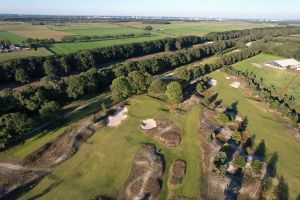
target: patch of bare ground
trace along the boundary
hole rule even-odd
[[[87,140],[94,133],[96,129],[102,127],[101,123],[93,124],[89,118],[85,118],[75,125],[63,133],[47,143],[35,151],[26,156],[23,160],[19,161],[11,161],[7,163],[0,163],[0,198],[21,188],[25,190],[29,189],[23,187],[31,182],[35,182],[51,172],[54,167],[73,156],[79,148],[81,144]]]
[[[164,159],[162,155],[158,154],[155,146],[151,144],[143,144],[134,155],[130,174],[127,180],[124,185],[124,191],[119,195],[123,195],[117,199],[139,200],[144,199],[154,200],[158,198],[161,188],[161,183],[162,177],[164,170]]]
[[[172,165],[170,168],[170,173],[169,171],[170,177],[168,184],[169,188],[174,188],[180,186],[183,182],[186,172],[186,165],[185,161],[181,160],[176,160]]]
[[[181,135],[178,128],[173,125],[169,120],[159,120],[155,122],[157,123],[157,127],[154,128],[149,130],[145,130],[144,133],[149,136],[152,137],[157,140],[169,147],[175,147],[179,145],[181,141]]]
[[[243,178],[242,188],[240,189],[238,197],[239,200],[258,199],[259,199],[261,190],[262,190],[262,181],[259,176],[253,176],[250,169],[248,168],[247,167],[244,171]]]

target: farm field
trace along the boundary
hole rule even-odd
[[[69,53],[87,49],[98,48],[116,45],[123,44],[138,42],[148,41],[155,40],[163,38],[163,37],[159,35],[154,35],[156,36],[146,37],[133,38],[121,39],[112,40],[98,41],[87,42],[69,43],[57,43],[52,45],[49,49],[57,54]]]
[[[258,64],[262,64],[267,61],[269,61],[281,59],[286,59],[283,57],[266,54],[260,54],[258,55],[253,57],[245,60],[241,62],[234,64],[233,67],[239,70],[244,71],[252,72],[256,75],[258,79],[262,78],[264,83],[267,86],[274,86],[279,94],[284,95],[284,94],[293,95],[295,96],[297,104],[297,107],[300,111],[300,93],[299,78],[296,79],[296,81],[293,81],[295,77],[298,76],[298,73],[285,70],[281,70],[273,68],[267,67],[258,67],[253,64],[253,63]],[[291,82],[293,80],[292,84],[287,88],[286,88]]]
[[[53,39],[60,41],[63,36],[72,35],[71,33],[59,31],[51,30],[46,26],[42,25],[32,25],[28,23],[10,23],[0,22],[0,31],[5,31],[19,36],[22,38],[46,39],[55,38]]]
[[[161,200],[167,199],[167,197],[174,194],[181,195],[191,198],[197,198],[199,195],[198,186],[200,175],[200,153],[197,138],[199,123],[200,107],[193,107],[187,110],[184,114],[176,115],[171,113],[168,106],[165,102],[145,96],[138,96],[130,99],[128,109],[128,118],[119,126],[115,128],[107,127],[99,130],[89,139],[87,143],[83,144],[78,152],[71,158],[56,168],[53,173],[40,182],[35,188],[25,195],[20,199],[28,199],[36,197],[43,199],[52,199],[58,196],[64,199],[90,199],[97,195],[104,194],[115,194],[122,186],[129,174],[132,156],[142,143],[154,143],[160,151],[165,156],[166,166],[163,181],[163,187],[160,196]],[[144,135],[139,128],[141,120],[149,118],[160,119],[168,118],[180,128],[183,140],[179,147],[173,148],[167,148],[160,143]],[[167,189],[168,171],[171,163],[177,158],[186,160],[187,164],[187,171],[182,187],[173,190]],[[56,183],[56,187],[51,188],[51,185]]]
[[[36,50],[27,50],[15,52],[4,53],[0,53],[0,62],[3,61],[18,58],[33,57],[39,57],[53,55],[53,53],[52,53],[45,48],[39,48],[35,51]]]
[[[24,39],[24,38],[21,37],[17,35],[4,31],[0,31],[0,41],[2,40],[6,41],[4,40],[8,40],[12,42],[13,43],[17,44],[21,44]]]
[[[273,24],[260,24],[241,22],[173,22],[170,24],[149,24],[149,25],[153,27],[156,31],[170,36],[191,35],[196,35],[201,36],[206,34],[210,32],[216,32],[234,30],[248,29],[255,28],[270,27],[275,25]],[[125,26],[133,27],[141,29],[148,25],[148,24],[137,23],[119,23]]]
[[[232,80],[228,80],[224,77],[229,76],[224,73],[219,71],[215,71],[208,76],[218,81],[217,86],[210,89],[219,94],[218,98],[222,99],[225,104],[229,105],[234,102],[238,102],[238,110],[241,114],[249,116],[249,131],[256,135],[256,141],[258,142],[263,139],[265,140],[268,152],[278,152],[279,158],[277,165],[278,173],[286,178],[289,186],[290,195],[290,199],[295,199],[299,192],[300,178],[300,158],[299,153],[300,149],[299,145],[283,126],[283,122],[274,114],[268,111],[269,110],[268,106],[263,103],[252,100],[248,98],[249,92],[247,88],[239,89],[235,89],[230,86]]]
[[[149,32],[142,29],[137,29],[129,27],[126,27],[115,24],[107,24],[103,23],[105,24],[101,24],[91,25],[90,24],[84,25],[85,24],[80,25],[60,26],[49,26],[49,29],[57,31],[60,31],[70,33],[74,35],[82,35],[87,36],[85,35],[96,36],[114,35],[127,34],[136,34]]]

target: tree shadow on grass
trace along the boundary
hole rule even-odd
[[[41,192],[38,194],[28,199],[29,200],[33,200],[41,198],[43,196],[48,193],[59,185],[64,181],[62,180],[58,180],[56,181],[49,186]]]

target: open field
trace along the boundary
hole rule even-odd
[[[53,44],[49,49],[57,54],[69,53],[87,49],[98,48],[116,45],[130,43],[138,42],[149,41],[163,38],[163,37],[159,35],[154,35],[156,36],[146,37],[133,38],[121,39],[112,40],[98,41],[85,42],[71,43],[61,43]]]
[[[299,78],[290,85],[287,89],[288,90],[283,91],[293,80],[298,74],[295,72],[284,70],[274,69],[276,68],[264,67],[265,66],[259,67],[256,66],[252,63],[258,64],[262,64],[267,61],[269,61],[281,59],[285,59],[285,58],[277,56],[266,54],[260,54],[258,55],[233,65],[233,67],[241,71],[245,71],[252,72],[256,75],[258,79],[262,78],[265,85],[269,87],[273,85],[276,89],[279,94],[287,94],[295,96],[297,104],[297,108],[300,110],[300,92]]]
[[[53,53],[52,53],[45,48],[39,48],[35,51],[36,50],[26,50],[14,52],[4,53],[0,53],[0,62],[3,61],[18,58],[33,57],[39,57],[53,55]]]
[[[85,24],[80,25],[60,26],[49,26],[50,29],[57,31],[61,31],[69,33],[76,35],[82,35],[87,36],[85,35],[96,36],[114,35],[127,34],[133,34],[146,33],[147,31],[140,29],[135,29],[135,28],[119,26],[115,24],[107,24],[103,23],[105,24],[101,24],[89,25],[90,24],[84,25]]]
[[[40,25],[32,25],[28,23],[10,23],[0,22],[0,31],[6,31],[12,33],[21,37],[24,38],[44,39],[48,39],[53,38],[56,40],[61,40],[62,36],[72,35],[71,33],[59,31],[51,30],[46,26]]]
[[[131,23],[119,23],[125,26],[133,27],[141,29],[148,25],[151,25],[154,29],[156,31],[171,36],[177,35],[175,36],[183,35],[196,35],[200,36],[210,32],[216,32],[234,30],[249,29],[254,28],[258,28],[274,26],[273,24],[260,24],[241,22],[173,22],[170,24],[153,24]]]
[[[197,107],[190,108],[186,113],[179,115],[175,115],[169,112],[169,106],[164,102],[145,96],[130,98],[128,109],[129,110],[128,117],[119,127],[113,128],[107,127],[99,130],[91,137],[87,143],[82,145],[78,153],[55,169],[52,174],[48,176],[42,181],[31,191],[21,198],[28,199],[35,197],[39,197],[43,199],[54,199],[58,196],[63,199],[90,199],[99,194],[112,194],[118,191],[121,187],[129,174],[132,156],[142,143],[154,143],[166,159],[166,167],[163,179],[163,187],[160,196],[162,200],[173,194],[183,195],[192,198],[197,198],[199,194],[198,186],[200,175],[200,154],[199,147],[197,143],[197,137],[199,122],[200,109]],[[143,134],[139,128],[141,120],[148,118],[168,118],[174,122],[180,129],[182,134],[183,140],[180,146],[175,148],[168,148]],[[183,159],[187,161],[187,173],[182,187],[174,190],[169,190],[166,185],[168,178],[168,170],[171,163],[176,159]],[[55,187],[51,188],[51,184],[60,182]]]
[[[282,122],[275,114],[270,112],[268,106],[265,104],[248,98],[249,92],[247,88],[237,89],[232,88],[230,85],[232,81],[224,78],[229,75],[219,71],[216,71],[209,75],[209,76],[218,81],[218,85],[210,89],[219,93],[218,98],[223,99],[224,103],[228,105],[234,102],[238,101],[238,110],[241,114],[249,116],[249,130],[251,133],[256,135],[256,141],[258,142],[263,139],[265,140],[268,152],[278,152],[279,158],[277,165],[277,169],[279,174],[284,176],[288,180],[290,195],[290,199],[295,199],[299,192],[300,178],[300,157],[298,152],[300,152],[300,145],[293,138],[284,127]]]
[[[8,40],[12,42],[13,43],[17,44],[21,44],[24,39],[24,38],[21,37],[17,35],[4,31],[0,31],[0,41],[3,40]]]

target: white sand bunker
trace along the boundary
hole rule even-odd
[[[209,85],[212,87],[217,85],[217,80],[213,79],[210,79],[209,81]]]
[[[226,79],[229,80],[230,80],[230,77],[226,76]]]
[[[155,120],[153,119],[145,119],[147,120],[143,120],[141,125],[141,129],[145,130],[149,130],[157,127],[157,124]]]
[[[127,118],[127,115],[125,113],[129,112],[128,111],[127,107],[120,107],[122,108],[118,108],[114,114],[108,117],[107,122],[107,126],[111,127],[115,127],[121,124],[121,122]]]
[[[239,88],[241,85],[241,83],[239,82],[233,82],[233,83],[229,85],[234,88]]]

